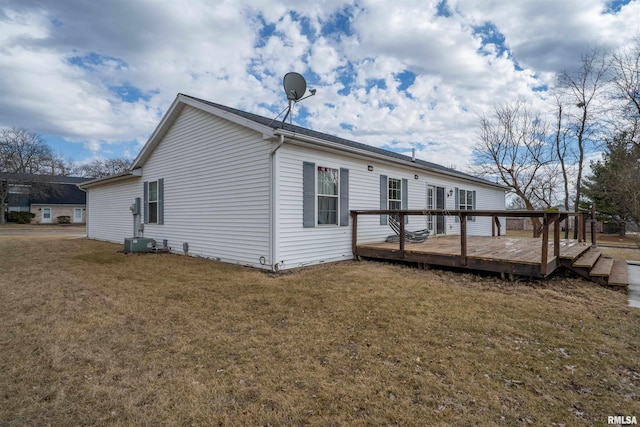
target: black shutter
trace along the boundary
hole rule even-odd
[[[472,193],[472,209],[474,210],[478,209],[476,207],[476,190],[473,190]],[[476,217],[472,215],[471,220],[475,222],[476,221]]]
[[[339,226],[349,226],[349,170],[344,168],[340,168],[340,209],[340,215]]]
[[[459,188],[457,187],[455,187],[455,210],[459,210],[460,208],[459,192]],[[455,222],[459,222],[460,221],[459,216],[458,214],[455,218]]]
[[[408,180],[406,179],[402,179],[401,184],[402,188],[401,189],[401,198],[402,196],[401,205],[402,209],[404,210],[408,209]],[[408,216],[405,216],[404,220],[405,224],[408,224]]]
[[[315,227],[315,163],[303,162],[303,227]]]
[[[149,210],[148,206],[149,198],[149,190],[148,181],[143,182],[143,201],[144,201],[143,205],[144,215],[143,214],[144,219],[144,223],[147,224],[149,223]]]
[[[157,202],[158,216],[157,222],[160,226],[164,224],[164,198],[163,194],[164,190],[164,178],[158,179],[158,184],[157,189],[158,193],[157,198],[158,198]]]
[[[380,175],[380,210],[388,210],[388,190],[387,175]],[[387,215],[380,215],[380,225],[387,225]]]

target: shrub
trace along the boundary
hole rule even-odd
[[[29,224],[31,221],[35,216],[36,215],[30,212],[9,212],[8,214],[8,218],[7,218],[9,222],[14,222],[20,224]]]
[[[71,222],[70,216],[62,215],[64,216],[58,216],[57,219],[58,224],[70,224]]]

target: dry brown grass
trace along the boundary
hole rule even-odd
[[[491,277],[412,268],[371,262],[347,262],[300,270],[277,276],[245,268],[175,255],[123,255],[120,246],[81,239],[69,240],[60,237],[0,236],[0,426],[45,425],[330,425],[605,425],[609,414],[640,415],[640,310],[627,307],[626,295],[578,279],[559,277],[543,282],[503,282]]]

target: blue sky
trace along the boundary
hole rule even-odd
[[[640,1],[570,0],[473,1],[469,0],[403,0],[392,2],[377,0],[306,2],[279,0],[152,2],[117,0],[106,2],[64,0],[55,2],[0,0],[0,127],[25,127],[43,135],[54,151],[69,160],[82,163],[103,157],[135,157],[177,94],[184,93],[274,118],[286,105],[281,78],[289,71],[301,72],[318,94],[298,104],[294,113],[295,123],[367,144],[407,153],[416,147],[417,157],[465,170],[471,162],[478,114],[489,111],[495,102],[524,99],[543,109],[547,109],[556,71],[576,68],[580,53],[592,48],[615,49],[627,45],[638,33],[640,26]]]

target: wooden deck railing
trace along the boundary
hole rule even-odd
[[[350,210],[352,221],[352,250],[355,257],[357,249],[358,216],[363,215],[394,215],[398,217],[400,226],[399,245],[400,257],[404,259],[405,243],[405,216],[458,216],[460,226],[460,261],[463,266],[467,266],[467,217],[491,217],[492,236],[501,236],[500,217],[506,218],[510,217],[525,218],[537,217],[542,219],[541,248],[540,271],[542,275],[546,275],[548,266],[549,236],[551,225],[553,225],[553,255],[557,259],[560,253],[560,222],[570,217],[577,217],[578,241],[584,242],[586,238],[586,220],[587,214],[592,220],[595,216],[595,207],[590,213],[576,212],[538,211],[515,210],[503,211],[471,210],[442,210],[438,209],[424,210]],[[591,240],[592,246],[596,246],[595,221],[591,220]]]

